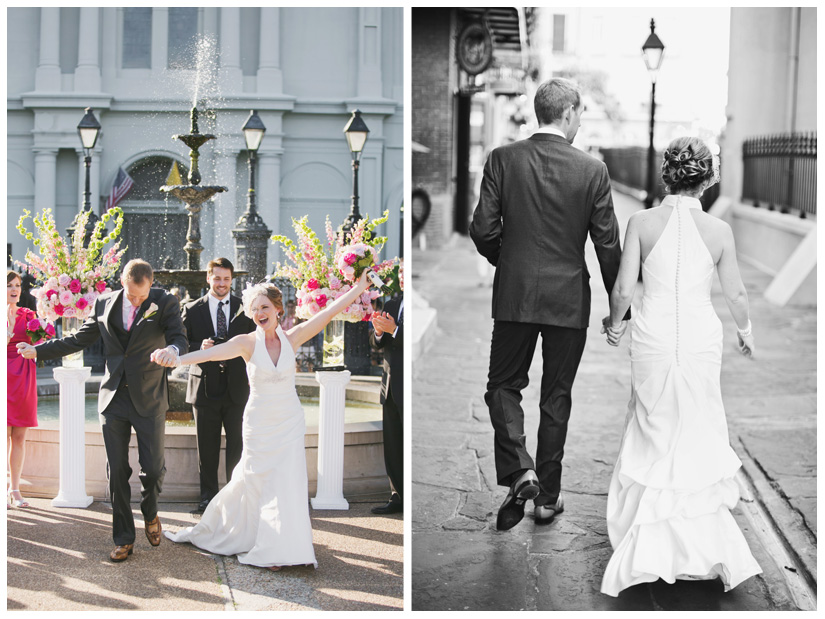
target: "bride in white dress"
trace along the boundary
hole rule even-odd
[[[255,332],[236,336],[226,343],[183,355],[178,362],[182,365],[224,360],[240,356],[246,360],[250,392],[243,419],[243,453],[230,481],[211,501],[198,524],[175,533],[163,532],[174,542],[190,542],[202,549],[221,555],[236,555],[241,563],[277,570],[282,566],[299,565],[317,565],[313,547],[307,495],[307,476],[304,446],[305,424],[304,412],[295,389],[295,350],[322,330],[337,314],[355,301],[370,285],[365,271],[357,284],[348,292],[307,321],[284,331],[278,323],[283,307],[280,289],[271,284],[258,284],[243,292],[244,311],[258,326]]]
[[[609,488],[607,511],[608,534],[614,551],[603,576],[602,592],[613,597],[627,587],[646,582],[720,578],[726,591],[761,571],[730,511],[739,501],[739,488],[734,476],[742,464],[730,445],[720,386],[723,329],[710,301],[714,270],[737,328],[739,351],[750,357],[754,350],[747,296],[738,268],[732,231],[726,223],[702,211],[698,196],[719,177],[708,147],[697,138],[677,138],[666,149],[661,174],[669,193],[659,207],[636,213],[629,220],[619,274],[610,299],[610,314],[603,327],[610,344],[617,345],[624,329],[621,320],[630,304],[641,268],[644,291],[640,309],[633,318],[630,348],[632,389],[620,451]]]

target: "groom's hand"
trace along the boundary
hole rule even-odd
[[[27,359],[37,359],[37,354],[35,346],[27,343],[21,342],[16,345],[17,346],[18,354]]]
[[[372,317],[372,322],[377,336],[381,336],[386,332],[393,333],[397,327],[394,319],[388,312],[383,311],[381,312],[376,312]]]
[[[165,367],[174,367],[177,365],[178,353],[172,348],[167,346],[167,348],[155,350],[150,356],[150,360]]]
[[[602,334],[606,334],[608,343],[612,346],[618,346],[621,339],[625,332],[627,325],[627,321],[622,321],[618,327],[613,327],[611,324],[610,316],[606,316],[602,321],[602,327],[600,331]]]

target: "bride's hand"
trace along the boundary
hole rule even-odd
[[[619,343],[625,332],[627,324],[626,321],[622,321],[619,327],[615,328],[611,326],[610,316],[605,316],[602,321],[602,327],[600,331],[601,334],[606,334],[607,343],[614,347],[619,345]]]
[[[740,353],[749,358],[753,359],[755,348],[754,341],[754,337],[752,333],[748,334],[747,336],[743,336],[739,333],[737,333],[737,346]]]

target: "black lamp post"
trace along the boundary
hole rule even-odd
[[[344,222],[342,227],[345,232],[349,232],[357,223],[361,218],[358,203],[359,199],[358,190],[358,173],[361,155],[369,134],[369,129],[361,117],[361,111],[357,109],[352,112],[352,116],[343,130],[345,134],[350,151],[352,153],[353,187],[351,210],[350,214]]]
[[[235,241],[236,269],[247,272],[249,281],[255,282],[262,281],[266,275],[267,265],[266,261],[268,240],[271,233],[258,213],[256,204],[255,177],[257,154],[266,130],[256,110],[251,110],[250,114],[242,128],[249,156],[249,185],[246,210],[241,216],[232,232]],[[240,281],[238,285],[243,287],[244,281]]]
[[[249,182],[250,186],[248,191],[247,210],[245,216],[252,218],[258,217],[257,214],[255,190],[255,173],[257,157],[257,153],[265,133],[266,129],[258,115],[256,110],[252,110],[243,127],[242,128],[249,153]]]
[[[654,143],[655,103],[655,92],[657,75],[662,61],[665,47],[655,32],[655,22],[651,18],[650,27],[650,34],[642,47],[643,57],[647,68],[650,74],[652,86],[651,93],[649,140],[647,167],[648,171],[647,186],[647,195],[644,201],[646,209],[652,207],[656,191],[655,153]]]
[[[85,227],[86,233],[84,240],[84,245],[87,245],[91,237],[92,232],[96,223],[99,218],[95,212],[91,209],[90,172],[92,157],[92,153],[99,135],[101,127],[93,113],[92,108],[86,107],[84,116],[78,125],[77,130],[84,150],[85,158],[85,185],[83,211],[91,211]],[[71,226],[67,231],[71,237],[76,226],[77,215]]]

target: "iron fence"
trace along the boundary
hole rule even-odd
[[[789,133],[755,137],[745,140],[743,144],[743,179],[742,202],[752,202],[755,207],[766,205],[769,210],[779,209],[782,213],[797,212],[801,218],[816,214],[816,195],[817,143],[816,133]]]

